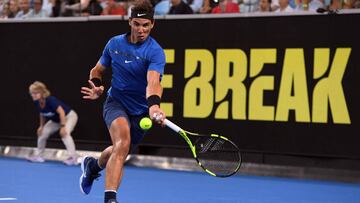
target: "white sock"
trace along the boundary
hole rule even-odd
[[[106,190],[103,192],[112,192],[117,193],[117,191],[115,190]]]

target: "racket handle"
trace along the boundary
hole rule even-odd
[[[179,133],[182,129],[178,126],[169,120],[167,119],[165,119],[164,122],[165,125],[177,133]],[[162,117],[162,115],[157,115],[155,112],[153,116],[154,118],[155,116],[155,120],[159,121]]]
[[[174,131],[178,133],[182,130],[181,128],[169,120],[167,119],[165,119],[164,122],[165,125]]]

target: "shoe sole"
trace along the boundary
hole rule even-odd
[[[27,161],[34,163],[44,163],[46,161],[44,160],[40,160],[42,161],[28,159]]]
[[[84,192],[86,191],[83,191],[83,189],[81,185],[82,185],[82,180],[85,175],[86,177],[85,172],[85,167],[84,163],[85,159],[89,157],[90,156],[87,156],[83,157],[83,158],[81,162],[81,166],[82,174],[80,177],[79,182],[80,190],[83,195],[87,195],[89,194]]]
[[[46,161],[38,161],[30,160],[26,160],[32,163],[44,163]]]

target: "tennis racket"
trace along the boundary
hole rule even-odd
[[[206,172],[211,175],[217,177],[228,177],[236,173],[240,168],[242,160],[240,151],[236,144],[224,136],[220,136],[216,134],[210,134],[208,135],[195,133],[184,130],[169,120],[165,118],[164,123],[165,125],[177,133],[185,140],[189,147],[192,153],[193,157],[197,162],[200,167]]]

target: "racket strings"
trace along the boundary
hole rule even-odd
[[[214,173],[218,176],[223,176],[225,177],[231,175],[236,172],[239,168],[241,161],[241,157],[238,149],[235,145],[230,142],[220,138],[216,137],[201,137],[196,140],[195,144],[198,157],[197,157],[202,166],[207,169]]]

